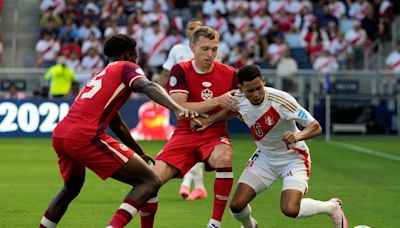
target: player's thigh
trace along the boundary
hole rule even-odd
[[[310,172],[310,170],[308,166],[303,163],[305,162],[301,159],[293,159],[293,160],[285,169],[283,173],[283,179],[282,192],[289,189],[292,190],[296,190],[302,192],[302,194],[306,193],[308,189],[308,184]]]
[[[113,178],[123,182],[131,185],[135,185],[139,183],[150,182],[158,182],[159,180],[158,176],[156,174],[150,167],[139,155],[135,154],[134,154],[130,160],[113,174],[112,176]]]
[[[84,180],[85,172],[85,168],[83,164],[82,164],[77,160],[69,155],[68,147],[67,149],[66,146],[73,142],[63,139],[53,138],[53,147],[55,150],[57,154],[58,158],[59,169],[65,183],[68,183],[72,176],[73,177],[82,177],[82,175]]]
[[[101,178],[106,179],[112,175],[116,172],[128,162],[133,156],[134,152],[125,145],[117,141],[111,137],[107,135],[103,135],[93,139],[89,142],[85,141],[76,142],[76,144],[69,146],[71,147],[71,151],[70,155],[81,162],[85,166],[89,168]]]
[[[213,139],[209,140],[205,143],[199,148],[199,152],[202,159],[209,168],[216,168],[217,166],[221,166],[220,164],[227,166],[232,165],[233,153],[232,147],[230,142],[228,138],[226,137],[216,137]]]
[[[263,191],[270,187],[279,177],[273,170],[273,168],[268,163],[266,155],[258,150],[256,150],[247,163],[246,167],[242,173],[238,181],[239,183],[243,183],[251,187],[255,190],[256,194],[258,194]]]
[[[163,170],[171,168],[169,166],[173,167],[178,171],[175,176],[178,177],[182,177],[199,161],[201,161],[196,154],[196,152],[201,145],[202,141],[190,135],[184,135],[174,134],[165,146],[156,157],[156,165],[160,170],[159,176],[162,176],[164,174]],[[164,162],[157,166],[157,161],[161,161]]]

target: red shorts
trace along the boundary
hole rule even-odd
[[[221,144],[225,144],[231,146],[231,144],[227,136],[201,136],[190,134],[174,134],[167,144],[160,152],[157,156],[155,160],[160,160],[165,162],[179,170],[181,172],[174,177],[183,177],[196,163],[200,162],[204,162],[211,154],[216,146]],[[214,170],[209,167],[206,166],[207,170]]]
[[[78,176],[83,174],[85,167],[87,167],[97,174],[103,180],[108,178],[129,161],[135,153],[126,146],[107,135],[102,135],[91,140],[83,141],[69,139],[57,138],[53,138],[53,146],[58,156],[59,160],[58,160],[60,171],[65,182],[72,176]]]

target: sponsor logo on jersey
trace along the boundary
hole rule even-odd
[[[204,87],[208,87],[212,86],[212,83],[210,82],[202,82],[202,84]]]
[[[169,85],[172,87],[174,87],[177,83],[177,78],[175,76],[171,76],[169,81]]]
[[[212,98],[213,96],[213,92],[209,89],[205,89],[201,91],[201,97],[203,100],[207,100]]]
[[[304,120],[308,118],[307,114],[302,110],[300,110],[298,114],[298,118],[303,119],[304,119]]]
[[[144,75],[145,74],[143,70],[141,68],[137,68],[136,67],[135,72],[140,75]]]
[[[270,126],[274,125],[275,122],[273,118],[274,117],[268,116],[266,117],[265,118],[265,125],[266,123],[269,127]]]
[[[124,151],[128,151],[129,149],[126,145],[122,144],[119,144],[120,149]]]

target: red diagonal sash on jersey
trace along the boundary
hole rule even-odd
[[[333,59],[331,58],[329,59],[327,60],[329,61],[327,61],[320,66],[318,67],[318,71],[320,71],[326,67],[333,63]]]
[[[249,25],[248,21],[243,21],[243,22],[238,29],[239,32],[244,32],[244,31]]]
[[[101,60],[98,56],[96,60],[91,66],[91,69],[96,69]]]
[[[400,64],[400,59],[398,60],[393,64],[391,66],[392,70],[394,71]]]
[[[52,40],[51,44],[50,42],[46,49],[42,52],[42,56],[46,54],[47,53],[52,50],[54,43]]]
[[[257,28],[257,32],[258,32],[260,33],[270,22],[269,18],[266,17]]]
[[[157,50],[161,45],[162,44],[167,40],[167,36],[164,36],[157,41],[157,42],[152,48],[150,52],[147,56],[146,60],[148,61],[156,52]]]
[[[258,141],[262,139],[277,123],[279,121],[280,117],[279,113],[272,107],[262,115],[251,127],[251,132],[255,140]]]

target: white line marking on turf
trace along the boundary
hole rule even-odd
[[[356,152],[362,153],[378,157],[385,158],[390,160],[399,161],[400,163],[400,156],[393,155],[383,152],[370,149],[359,146],[341,142],[328,142],[331,144],[335,146],[343,148],[352,150]]]

